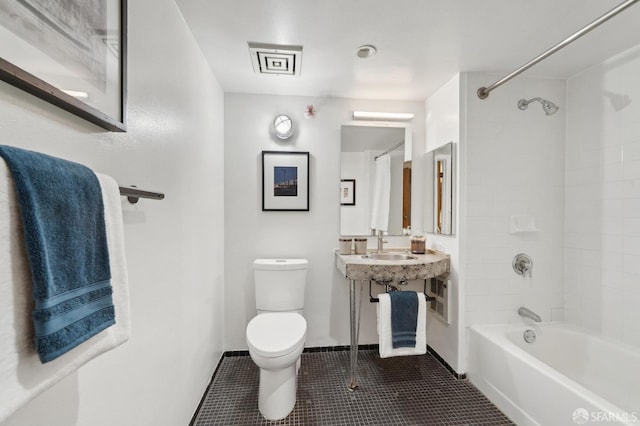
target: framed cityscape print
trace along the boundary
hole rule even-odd
[[[309,211],[309,152],[269,151],[262,151],[262,211]]]

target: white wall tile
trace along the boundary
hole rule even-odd
[[[640,218],[634,217],[625,217],[622,221],[622,228],[624,231],[624,235],[636,237],[640,236]]]
[[[632,293],[640,293],[640,274],[627,272],[623,272],[622,277],[622,288],[626,290],[627,292]]]
[[[625,293],[622,307],[623,311],[623,325],[622,338],[625,343],[636,347],[640,347],[640,321],[638,321],[638,306],[640,306],[640,293]]]
[[[624,164],[623,175],[623,179],[628,180],[633,180],[640,179],[640,160],[630,161],[625,159]]]
[[[606,94],[611,93],[631,94],[640,91],[640,83],[636,77],[640,71],[640,45],[587,70],[568,80],[568,112],[566,149],[565,254],[566,259],[565,268],[566,279],[565,298],[566,319],[604,334],[609,337],[640,346],[640,334],[635,324],[640,323],[636,300],[640,290],[640,119],[640,105],[632,102],[619,111],[613,108]],[[580,268],[575,264],[580,257]]]
[[[602,305],[600,309],[602,310],[602,332],[607,336],[619,340],[623,338],[624,312],[619,308],[623,306],[625,294],[622,290],[618,289],[605,288],[602,294]]]
[[[640,274],[640,256],[636,255],[624,254],[623,257],[623,272],[631,274]]]
[[[561,322],[566,321],[566,311],[564,307],[560,308],[552,308],[551,311],[551,321],[557,322]]]
[[[622,213],[624,217],[631,217],[640,218],[640,198],[628,198],[623,200],[622,201]]]
[[[621,164],[623,160],[623,145],[618,145],[604,148],[603,147],[601,160],[603,164]],[[632,152],[628,152],[626,145],[624,148],[624,157],[628,160],[634,160]],[[640,152],[635,154],[639,156],[634,159],[640,160]],[[640,150],[640,144],[638,144],[638,150]]]
[[[640,255],[640,236],[631,236],[623,235],[623,252],[632,255]]]
[[[640,143],[640,122],[637,118],[637,116],[631,116],[628,122],[625,121],[622,133],[622,142],[624,146],[625,153],[625,157],[629,160],[636,160],[640,159],[640,153],[636,150],[640,150],[640,146],[636,146]],[[635,156],[627,157],[627,146],[636,144],[635,150]],[[630,82],[626,80],[625,84],[628,85],[635,84],[636,92],[638,89],[636,81],[631,80]],[[638,76],[633,76],[632,79],[634,79]]]
[[[492,92],[493,99],[477,103],[475,93],[470,92],[463,94],[469,98],[466,122],[470,148],[469,153],[477,153],[480,161],[470,160],[466,217],[465,251],[469,253],[465,263],[465,279],[469,287],[467,298],[467,324],[521,321],[516,312],[520,305],[534,306],[549,321],[552,307],[563,310],[564,292],[563,242],[564,238],[564,162],[564,107],[556,115],[549,117],[535,110],[520,111],[513,107],[523,92],[536,91],[535,96],[547,97],[560,104],[564,104],[565,86],[563,81],[525,78],[513,81],[508,90]],[[533,215],[540,232],[509,235],[509,219],[511,215]],[[524,251],[534,259],[533,276],[524,278],[514,272],[511,265],[514,255]],[[588,173],[577,161],[576,184],[583,184]],[[470,88],[475,86],[475,81],[486,81],[486,75],[468,74]],[[581,247],[584,228],[578,227],[575,234],[577,248]],[[589,164],[599,164],[597,152],[584,160]],[[573,212],[577,216],[583,213],[583,206],[576,206]],[[578,259],[581,253],[575,249]]]
[[[634,135],[633,137],[638,139],[633,139],[632,141],[624,143],[620,157],[618,161],[622,162],[624,157],[624,161],[640,161],[640,135]]]
[[[640,197],[640,180],[626,180],[615,186],[615,188],[610,188],[612,193],[616,188],[621,188],[621,192],[620,197],[625,198],[635,198]]]

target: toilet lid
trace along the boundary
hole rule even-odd
[[[258,315],[251,320],[247,326],[246,335],[247,343],[252,350],[264,357],[276,357],[284,355],[290,352],[303,342],[306,336],[306,330],[307,326],[306,321],[302,315],[292,312],[279,312],[277,313],[265,313]]]

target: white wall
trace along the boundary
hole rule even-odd
[[[640,103],[640,83],[637,77],[640,72],[640,45],[568,79],[566,167],[566,230],[565,234],[566,278],[566,320],[631,345],[640,346],[640,324],[638,310],[640,303]]]
[[[223,350],[224,235],[223,182],[223,94],[172,0],[141,0],[129,2],[128,133],[107,132],[4,83],[0,83],[0,126],[2,130],[2,143],[39,151],[86,164],[98,171],[112,175],[122,186],[131,184],[167,193],[164,201],[141,200],[136,206],[124,205],[126,249],[131,290],[132,338],[122,346],[92,361],[29,403],[6,421],[4,425],[183,425],[189,423]]]
[[[347,281],[335,270],[334,253],[339,235],[340,141],[341,125],[350,121],[352,110],[412,112],[417,116],[412,123],[414,141],[424,141],[424,106],[422,102],[401,102],[283,96],[247,95],[226,93],[225,98],[225,225],[225,305],[225,349],[246,349],[245,336],[246,325],[255,314],[255,302],[252,263],[254,259],[262,257],[301,257],[310,260],[305,299],[305,314],[308,324],[307,347],[342,345],[349,343],[349,305]],[[310,212],[261,212],[261,154],[262,150],[310,151]],[[290,142],[281,142],[271,135],[271,125],[274,115],[284,113],[292,117],[296,131]],[[363,305],[360,343],[377,343],[375,328],[375,306],[365,301]],[[305,106],[313,103],[317,110],[316,119],[305,119],[303,113]]]
[[[440,250],[450,255],[451,267],[449,278],[452,283],[451,294],[450,326],[438,319],[428,315],[427,333],[428,337],[428,344],[455,370],[462,373],[460,358],[460,338],[463,334],[460,330],[464,323],[464,300],[461,285],[460,259],[462,254],[460,247],[463,237],[464,227],[460,220],[460,212],[465,210],[460,201],[460,195],[465,187],[459,183],[464,175],[464,169],[461,165],[465,157],[465,145],[460,136],[460,116],[462,112],[460,108],[461,78],[457,75],[426,100],[426,147],[425,152],[433,150],[449,142],[453,142],[455,146],[455,205],[453,221],[454,232],[452,236],[432,234],[427,234],[427,245],[431,248]]]

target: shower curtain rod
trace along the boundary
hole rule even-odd
[[[392,147],[388,149],[382,153],[374,157],[374,161],[378,159],[380,157],[393,151],[397,148],[405,143],[404,139],[403,141],[400,142]]]
[[[486,99],[489,95],[491,91],[500,86],[531,67],[587,33],[634,4],[640,0],[627,0],[595,20],[583,28],[530,61],[506,76],[487,87],[482,87],[477,90],[477,96],[481,99]]]

